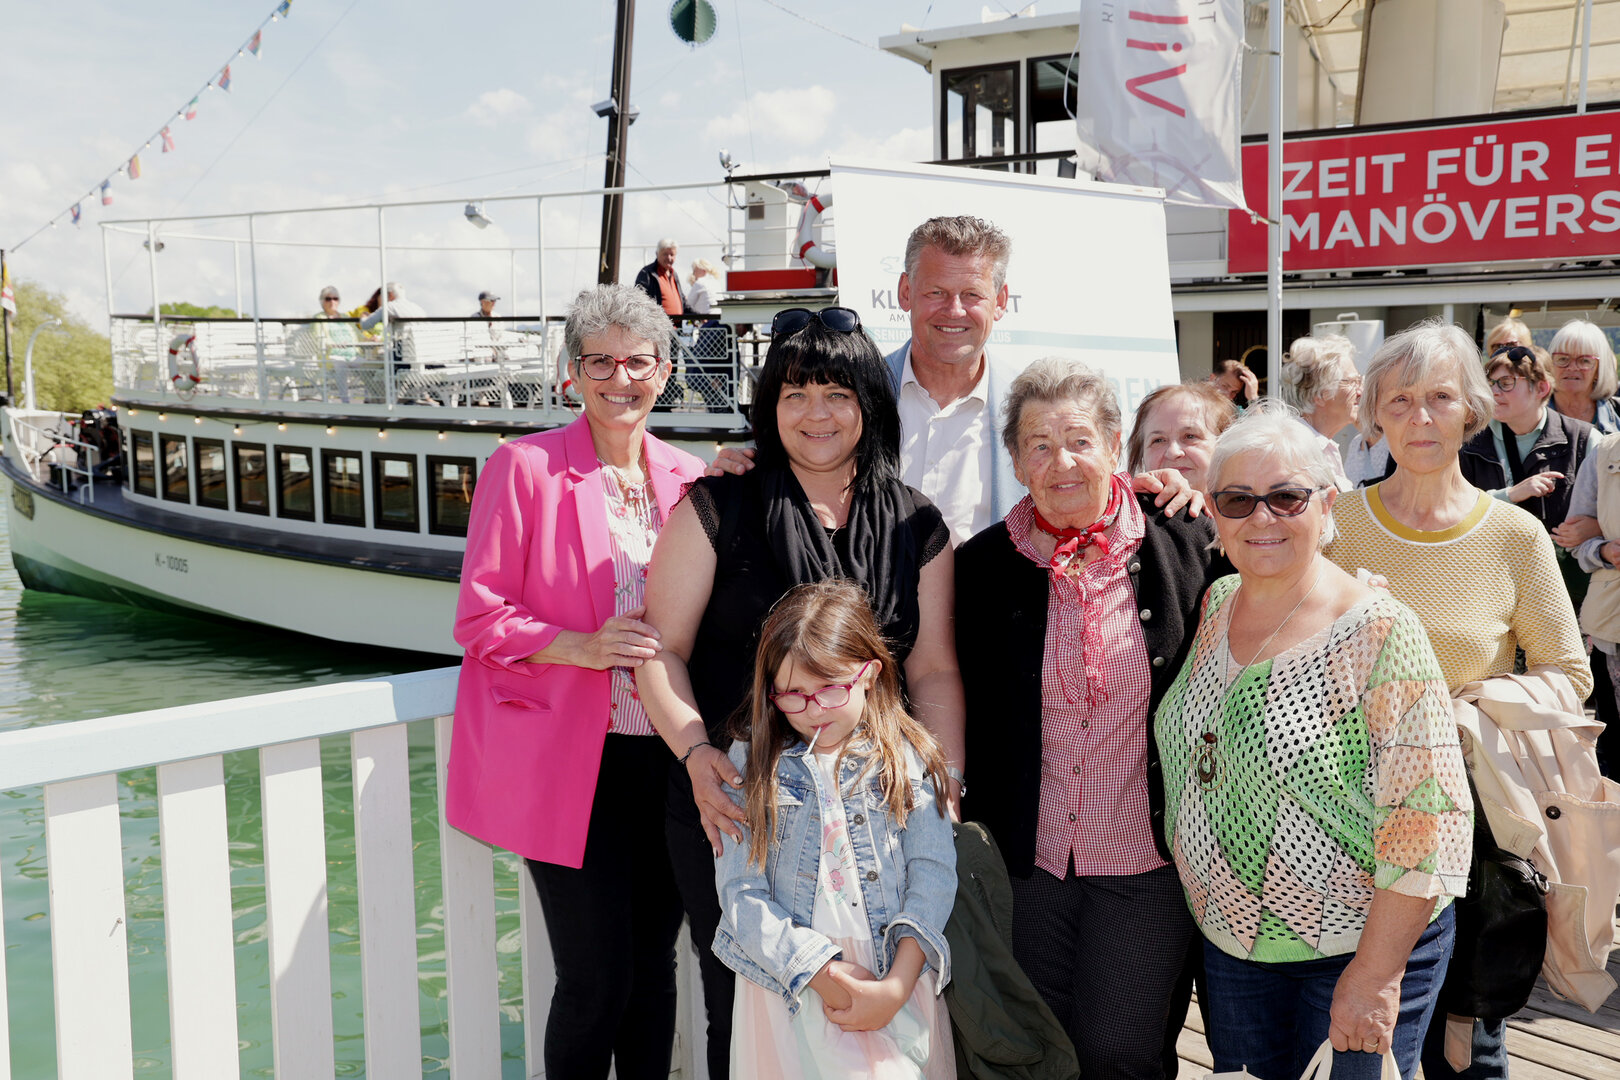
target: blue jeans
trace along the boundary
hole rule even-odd
[[[1245,1067],[1259,1080],[1298,1080],[1312,1055],[1329,1036],[1331,1002],[1337,981],[1355,954],[1298,962],[1264,963],[1234,958],[1205,942],[1205,964],[1209,999],[1209,1043],[1216,1071],[1236,1071]],[[1423,1042],[1451,954],[1455,930],[1454,910],[1449,906],[1421,934],[1407,963],[1401,986],[1401,1007],[1391,1046],[1402,1076],[1409,1080],[1416,1071]],[[1334,1053],[1332,1080],[1379,1080],[1382,1059],[1374,1054],[1352,1051]]]

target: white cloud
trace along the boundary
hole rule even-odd
[[[746,108],[738,108],[728,115],[712,118],[705,127],[705,139],[712,140],[733,138],[753,133],[756,137],[765,133],[792,144],[812,143],[821,139],[838,104],[834,92],[818,84],[809,87],[762,91],[752,94]]]
[[[523,94],[508,88],[483,92],[467,110],[467,115],[472,121],[481,125],[491,127],[503,120],[527,113],[531,104]]]

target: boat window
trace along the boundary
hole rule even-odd
[[[1030,153],[1075,149],[1077,145],[1077,128],[1067,109],[1076,101],[1078,73],[1070,68],[1071,56],[1064,55],[1028,59],[1028,115],[1025,133],[1026,146],[1023,152]],[[1059,161],[1028,162],[1025,169],[1056,175]]]
[[[315,501],[312,453],[308,448],[276,447],[276,465],[278,496],[277,513],[282,517],[308,521],[315,521]]]
[[[191,499],[186,440],[184,436],[161,435],[159,439],[163,464],[163,485],[162,496],[165,500],[189,503]]]
[[[324,521],[328,523],[361,526],[366,524],[363,490],[362,455],[357,452],[322,450],[323,474],[322,500],[324,508]]]
[[[426,460],[429,478],[429,533],[466,537],[470,511],[470,505],[476,478],[476,462],[471,458],[429,456]]]
[[[942,73],[941,129],[944,133],[944,152],[947,159],[963,159],[1020,153],[1018,64],[1009,63],[989,66],[949,70]]]
[[[193,456],[197,490],[196,500],[199,506],[221,509],[228,509],[225,447],[223,441],[215,439],[193,438]]]
[[[132,431],[131,436],[134,463],[133,478],[133,491],[138,494],[153,496],[157,495],[155,471],[154,442],[152,432]]]
[[[233,443],[236,483],[236,500],[235,509],[240,512],[268,515],[270,511],[266,447],[262,444]]]
[[[416,479],[417,459],[413,456],[372,453],[373,475],[374,523],[377,528],[417,532],[419,528],[418,500]]]

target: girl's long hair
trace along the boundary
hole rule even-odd
[[[777,764],[783,751],[803,740],[770,699],[776,673],[788,659],[812,677],[832,681],[875,658],[881,662],[858,725],[837,756],[839,765],[851,745],[861,739],[869,743],[863,777],[875,766],[887,811],[900,828],[914,807],[906,759],[907,743],[918,752],[937,793],[937,811],[944,817],[948,790],[943,752],[931,732],[905,711],[894,657],[884,641],[863,588],[851,581],[835,579],[795,587],[777,603],[763,626],[756,658],[751,705],[736,738],[748,740],[749,754],[744,775],[745,811],[751,835],[749,859],[763,868],[777,829]]]

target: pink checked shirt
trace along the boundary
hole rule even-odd
[[[1146,523],[1135,499],[1127,496],[1114,523],[1106,530],[1111,552],[1082,567],[1078,556],[1063,572],[1051,572],[1042,685],[1042,770],[1035,864],[1061,880],[1072,866],[1075,875],[1136,875],[1165,865],[1153,843],[1146,776],[1150,667],[1134,592],[1124,565],[1140,546]],[[1049,566],[1029,538],[1034,519],[1033,501],[1027,496],[1008,513],[1006,523],[1017,550],[1041,566]]]

